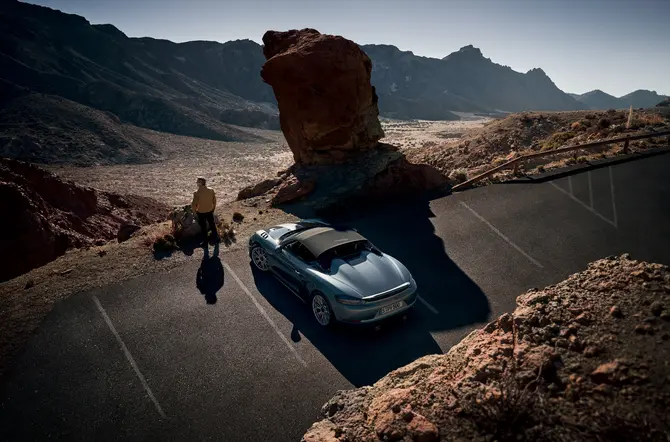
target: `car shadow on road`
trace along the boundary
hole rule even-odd
[[[400,367],[422,356],[443,352],[429,332],[459,329],[487,322],[491,311],[487,298],[480,288],[449,257],[442,239],[436,235],[430,218],[434,217],[428,198],[407,198],[388,205],[352,204],[318,215],[324,220],[337,225],[344,225],[355,228],[384,252],[400,260],[410,271],[417,282],[420,296],[426,303],[417,302],[415,309],[405,324],[391,324],[378,332],[341,326],[336,332],[321,329],[312,316],[310,308],[293,295],[271,276],[254,272],[257,287],[260,293],[281,313],[354,385],[369,385],[392,370]],[[294,329],[293,338],[300,336]]]
[[[392,204],[369,206],[365,208],[357,207],[322,217],[327,221],[346,225],[356,229],[380,249],[401,261],[410,271],[417,282],[420,296],[432,307],[431,315],[424,315],[423,326],[434,331],[451,330],[488,321],[491,310],[486,296],[475,282],[448,256],[447,247],[439,236],[435,235],[435,229],[429,218],[435,217],[430,207],[430,201],[426,198],[408,198]]]
[[[257,289],[275,309],[287,318],[293,325],[291,339],[296,342],[306,339],[351,383],[357,387],[372,384],[391,371],[426,355],[443,353],[439,346],[418,318],[417,312],[410,312],[405,320],[400,317],[393,318],[381,324],[379,328],[341,325],[326,329],[319,325],[313,316],[309,307],[268,273],[261,272],[250,263],[252,273]]]

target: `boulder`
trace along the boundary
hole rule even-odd
[[[238,200],[242,200],[260,196],[268,192],[282,183],[282,179],[277,178],[275,179],[268,179],[264,180],[257,184],[248,186],[239,191],[237,198]]]
[[[372,66],[370,59],[355,43],[342,37],[322,34],[312,28],[285,32],[267,31],[263,37],[265,62],[261,72],[262,79],[273,87],[280,113],[280,125],[297,164],[324,164],[344,161],[356,152],[375,148],[384,134],[378,118],[377,96],[370,82]]]
[[[296,201],[311,193],[315,187],[315,180],[299,180],[294,177],[292,177],[284,182],[270,202],[274,205],[278,205]]]

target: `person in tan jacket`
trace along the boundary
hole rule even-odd
[[[213,214],[216,207],[216,196],[214,190],[206,186],[206,179],[200,176],[197,180],[198,190],[194,192],[193,199],[191,206],[193,211],[196,215],[203,235],[204,244],[207,244],[208,234],[208,224],[212,232],[214,240],[218,242],[219,240]]]

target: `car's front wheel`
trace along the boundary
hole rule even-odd
[[[262,247],[258,245],[254,245],[250,251],[251,259],[255,267],[259,270],[265,272],[269,270],[269,266],[268,262],[267,253]]]
[[[323,294],[317,292],[313,294],[311,304],[312,311],[315,318],[320,325],[324,327],[328,327],[332,325],[335,320],[334,315],[331,308],[329,303]]]

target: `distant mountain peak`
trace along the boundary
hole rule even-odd
[[[480,49],[475,47],[471,44],[470,45],[462,46],[464,47],[460,48],[458,52],[462,52],[473,53],[483,56],[483,55]]]
[[[456,59],[467,60],[476,60],[485,59],[480,49],[470,44],[462,47],[457,51],[450,54],[443,58],[443,60],[452,60]]]
[[[581,96],[587,97],[592,96],[602,96],[606,97],[617,98],[599,89],[595,89],[595,90],[590,91],[583,94]]]
[[[548,79],[548,76],[543,69],[539,68],[534,68],[527,71],[526,75],[542,77],[547,77]]]

